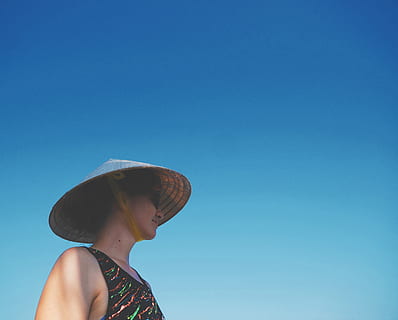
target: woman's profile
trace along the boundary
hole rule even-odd
[[[81,246],[68,249],[59,257],[51,271],[43,290],[36,312],[35,320],[104,320],[108,319],[129,320],[160,320],[165,318],[153,294],[150,286],[129,263],[129,254],[136,242],[153,239],[156,235],[157,227],[175,216],[186,205],[191,193],[191,187],[188,179],[178,172],[162,167],[134,161],[111,159],[103,164],[76,186],[62,196],[52,209],[49,219],[51,229],[62,238],[80,243],[92,243],[87,247]]]

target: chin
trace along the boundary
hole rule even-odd
[[[144,235],[144,239],[147,240],[151,240],[155,238],[156,236],[156,231],[155,231],[151,233],[147,233]]]

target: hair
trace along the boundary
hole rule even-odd
[[[160,179],[152,169],[145,170],[132,170],[124,172],[116,176],[106,175],[86,184],[81,185],[79,194],[85,195],[73,200],[73,206],[79,210],[70,211],[70,216],[71,222],[77,230],[82,230],[97,235],[104,225],[111,213],[113,208],[119,204],[115,196],[115,192],[120,192],[125,196],[129,197],[137,195],[143,195],[145,194],[152,195],[156,194],[159,198],[161,183]],[[113,179],[114,185],[112,186],[108,178]],[[85,215],[79,215],[78,212],[85,212]]]

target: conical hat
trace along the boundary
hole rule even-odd
[[[64,194],[56,203],[51,210],[49,218],[49,224],[54,233],[63,238],[69,240],[84,243],[91,243],[95,241],[96,234],[81,225],[78,221],[88,219],[95,220],[96,213],[94,207],[90,207],[89,203],[84,206],[84,210],[78,204],[83,202],[88,198],[95,199],[96,186],[110,175],[114,176],[127,174],[133,171],[149,170],[159,178],[161,186],[159,207],[163,215],[159,222],[159,226],[174,217],[186,204],[191,194],[191,186],[189,180],[181,174],[168,168],[140,162],[125,160],[110,159],[104,163],[91,173],[79,184]]]

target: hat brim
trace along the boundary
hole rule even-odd
[[[76,224],[73,217],[90,217],[95,220],[95,214],[94,209],[87,207],[83,210],[77,203],[84,201],[90,192],[93,193],[96,185],[100,180],[106,178],[107,175],[116,173],[126,173],[131,171],[144,170],[149,170],[159,177],[161,185],[159,207],[162,212],[162,217],[159,221],[160,226],[175,216],[186,205],[191,193],[191,186],[189,180],[181,174],[175,171],[161,167],[144,165],[146,166],[137,166],[110,171],[91,178],[79,184],[64,194],[56,203],[51,210],[49,218],[49,223],[52,230],[55,234],[67,240],[83,243],[93,243],[96,238],[96,233]]]

